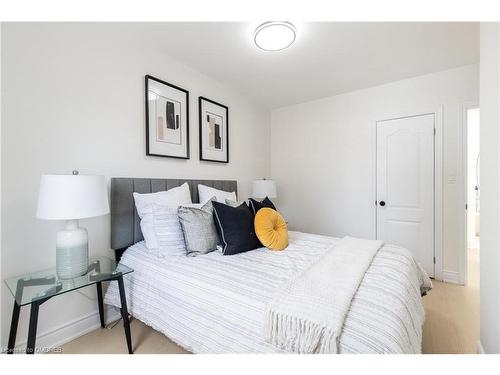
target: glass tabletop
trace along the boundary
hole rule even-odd
[[[133,272],[134,270],[122,264],[117,264],[115,260],[107,257],[90,258],[88,270],[86,274],[72,279],[60,279],[57,275],[55,268],[38,272],[23,275],[3,280],[19,305],[28,305],[38,300],[62,294],[77,289],[91,285],[101,281],[105,281],[115,277]]]

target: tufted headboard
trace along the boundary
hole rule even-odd
[[[142,233],[140,227],[140,220],[135,207],[133,196],[133,192],[144,193],[149,193],[168,190],[181,185],[186,182],[189,184],[193,203],[198,203],[198,184],[209,186],[220,190],[237,192],[237,182],[230,180],[196,180],[174,179],[138,178],[111,178],[110,204],[111,224],[111,248],[115,250],[117,260],[119,260],[123,252],[126,248],[143,239]]]

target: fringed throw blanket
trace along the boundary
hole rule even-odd
[[[320,258],[284,288],[273,300],[266,311],[265,334],[267,340],[277,347],[293,353],[337,353],[340,334],[352,300],[363,278],[375,255],[382,246],[382,241],[368,240],[346,237],[334,245]]]

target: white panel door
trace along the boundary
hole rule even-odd
[[[431,277],[434,276],[434,127],[434,114],[416,116],[377,122],[377,238],[383,240],[388,244],[395,244],[409,249]]]

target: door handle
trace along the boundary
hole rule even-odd
[[[381,201],[380,200],[379,205],[383,207],[383,205],[384,207],[386,203],[385,202],[385,201]]]

